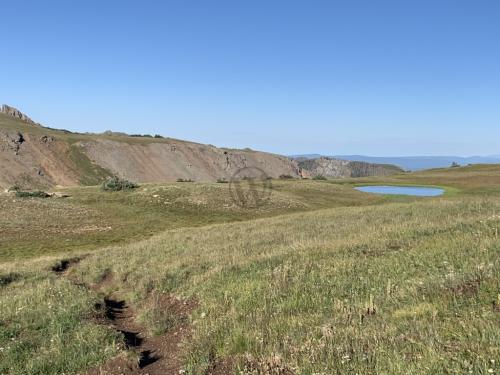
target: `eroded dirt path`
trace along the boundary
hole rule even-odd
[[[183,301],[171,296],[162,296],[159,300],[157,307],[169,314],[173,314],[179,323],[166,333],[160,336],[148,336],[146,328],[137,323],[134,308],[126,301],[120,298],[118,294],[114,293],[105,297],[102,303],[96,304],[96,309],[101,311],[101,319],[97,320],[101,324],[111,327],[122,334],[125,347],[131,355],[121,355],[100,366],[84,372],[85,375],[177,375],[182,372],[182,349],[181,344],[189,337],[191,332],[187,318],[197,305],[195,300]],[[73,282],[76,282],[67,276],[70,269],[84,258],[80,257],[61,261],[53,267],[52,271],[61,277],[66,277]],[[103,285],[84,285],[80,283],[75,284],[99,292]],[[106,277],[105,283],[109,283],[111,276]]]
[[[60,276],[66,276],[66,275],[70,268],[71,267],[77,264],[86,257],[88,256],[86,255],[78,257],[69,259],[65,259],[60,261],[54,265],[51,269],[54,273]]]
[[[148,336],[145,328],[136,322],[136,316],[132,307],[125,301],[112,294],[104,299],[105,318],[112,327],[123,335],[125,343],[127,349],[136,354],[137,361],[120,357],[116,358],[105,364],[87,372],[86,375],[136,375],[140,374],[147,375],[178,375],[182,369],[182,352],[181,343],[189,337],[190,331],[187,321],[187,315],[179,316],[184,322],[163,335],[154,337]],[[187,314],[194,308],[195,303],[183,302],[172,297],[167,298],[163,307],[174,313],[181,314]]]

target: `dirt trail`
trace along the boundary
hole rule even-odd
[[[62,260],[56,264],[52,267],[52,271],[56,274],[60,276],[65,276],[70,268],[71,267],[77,264],[87,256],[85,254],[84,256],[68,259]]]
[[[168,296],[162,297],[159,303],[159,308],[175,316],[177,321],[182,322],[163,335],[152,337],[148,336],[146,329],[136,322],[136,313],[131,305],[114,293],[103,299],[101,304],[96,305],[97,310],[101,310],[103,318],[98,322],[111,327],[123,335],[126,349],[135,354],[127,358],[123,356],[116,357],[103,365],[84,372],[85,375],[177,375],[182,372],[182,352],[181,343],[189,336],[191,331],[188,322],[188,317],[197,304],[195,300],[182,301],[174,297]],[[80,257],[61,261],[52,268],[53,272],[62,277],[66,277],[73,282],[68,276],[68,270],[84,258]],[[78,285],[96,291],[100,291],[103,285],[84,285],[76,283]],[[104,283],[109,283],[109,274]]]
[[[118,357],[99,367],[86,372],[87,375],[139,375],[178,375],[182,369],[181,344],[190,334],[189,326],[185,322],[162,336],[152,337],[148,336],[145,328],[137,323],[134,309],[126,302],[113,294],[104,299],[104,314],[106,318],[106,322],[123,335],[125,344],[128,350],[137,354],[137,362]],[[173,298],[169,298],[170,307],[166,303],[165,308],[179,314],[186,314],[192,310],[194,303],[188,304]],[[183,312],[176,309],[176,305],[182,307]]]

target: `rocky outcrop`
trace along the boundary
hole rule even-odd
[[[390,165],[348,161],[325,157],[314,159],[298,159],[298,164],[303,172],[303,175],[308,175],[308,177],[321,176],[328,178],[350,178],[374,176],[386,176],[398,173],[403,173],[402,169],[396,166]]]
[[[20,120],[33,125],[39,125],[26,115],[17,109],[13,107],[3,104],[0,108],[0,112],[13,117]]]
[[[54,139],[50,141],[38,135],[22,132],[3,130],[0,117],[0,187],[7,188],[16,185],[23,188],[47,188],[58,185],[69,186],[79,184],[81,172],[70,157],[70,145],[63,140]]]
[[[10,131],[6,132],[0,132],[0,151],[6,151],[6,152],[10,151],[16,155],[18,155],[22,144],[25,142],[25,139],[21,132],[15,131]]]

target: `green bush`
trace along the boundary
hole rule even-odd
[[[110,178],[109,178],[104,181],[101,186],[102,190],[107,191],[117,191],[130,190],[134,189],[138,187],[138,185],[130,181],[115,176]]]
[[[177,182],[195,182],[191,179],[187,179],[179,178],[178,177]]]
[[[289,179],[293,179],[294,177],[290,175],[284,174],[283,174],[278,177],[283,180]]]
[[[50,196],[48,193],[41,191],[23,191],[17,190],[16,193],[16,197],[23,198],[27,198],[31,197],[38,198],[46,198]]]
[[[218,180],[217,178],[217,183],[228,183],[228,181],[224,178],[219,178]]]
[[[320,175],[317,175],[313,177],[312,180],[319,180],[323,181],[328,179],[324,176]]]

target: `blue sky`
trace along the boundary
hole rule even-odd
[[[0,102],[14,105],[45,125],[79,131],[99,132],[109,129],[134,133],[157,133],[172,137],[231,147],[246,147],[286,154],[304,153],[392,155],[447,155],[500,154],[500,2],[496,0],[384,1],[259,1],[179,1],[134,1],[120,0],[94,1],[19,1],[1,1]]]

